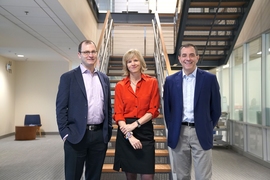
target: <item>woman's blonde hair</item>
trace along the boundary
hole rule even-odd
[[[127,51],[124,55],[122,59],[123,68],[124,74],[122,75],[127,76],[130,74],[130,73],[127,67],[127,62],[134,57],[137,57],[140,62],[141,66],[141,69],[140,70],[142,74],[145,70],[147,70],[145,61],[141,53],[136,49],[131,49]]]

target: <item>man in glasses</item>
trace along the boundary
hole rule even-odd
[[[95,66],[97,62],[97,51],[95,43],[90,40],[84,40],[79,44],[78,51],[78,57],[81,61],[81,64],[76,68],[63,74],[60,79],[56,101],[56,108],[57,122],[60,135],[64,142],[65,164],[65,180],[80,180],[85,166],[85,180],[99,180],[101,175],[103,165],[107,149],[107,145],[110,140],[112,133],[112,113],[111,102],[110,85],[108,77],[104,74],[96,70]]]

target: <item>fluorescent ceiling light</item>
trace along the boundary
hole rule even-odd
[[[24,57],[24,55],[17,55],[17,57]]]

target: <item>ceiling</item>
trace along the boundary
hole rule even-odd
[[[78,61],[77,53],[78,45],[85,38],[84,36],[57,0],[0,0],[0,56],[6,57],[15,61],[70,61],[68,62]],[[17,57],[17,55],[24,55],[24,57]]]
[[[77,55],[78,44],[86,38],[84,36],[70,17],[62,7],[58,0],[0,0],[0,56],[6,57],[15,61],[60,61],[79,62]],[[218,66],[227,62],[227,60],[220,61],[222,60],[210,61],[215,65],[209,66],[209,62],[205,60],[201,63],[208,63],[208,69]],[[231,51],[238,35],[236,35],[231,46]],[[188,0],[191,6],[193,2],[200,0]],[[230,54],[226,49],[225,54],[226,58]],[[185,25],[181,25],[178,27],[188,27]],[[21,54],[25,57],[16,57]],[[139,15],[138,19],[145,19],[140,16]],[[214,0],[204,0],[211,2]],[[179,34],[185,34],[184,31]],[[254,1],[252,0],[244,0],[246,1]],[[222,62],[219,64],[215,63],[217,62]],[[242,2],[243,0],[237,0]],[[181,43],[184,40],[180,40]]]

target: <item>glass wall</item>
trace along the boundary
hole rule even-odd
[[[225,86],[221,86],[221,91],[222,95],[221,93],[222,99],[222,112],[227,112],[229,111],[228,107],[229,101],[229,83],[230,85],[229,80],[230,80],[229,77],[230,77],[229,74],[229,62],[227,65],[223,66],[222,71],[222,83],[224,84],[228,84]]]
[[[243,78],[243,48],[242,46],[233,51],[233,65],[232,69],[233,77],[232,96],[233,96],[232,99],[233,112],[231,116],[231,119],[243,121]]]
[[[266,116],[265,115],[266,122],[266,126],[270,126],[270,80],[269,82],[270,76],[270,33],[266,34],[266,79],[266,112],[265,110]],[[267,146],[267,160],[270,161],[270,129],[267,129],[266,148]]]
[[[246,100],[247,104],[246,109],[247,107],[247,122],[254,124],[262,124],[261,107],[261,56],[262,52],[261,43],[261,38],[259,38],[247,44],[247,59],[248,57],[247,66],[247,98]]]
[[[216,69],[219,82],[221,89],[222,96],[230,100],[228,104],[229,108],[230,117],[228,121],[228,132],[229,136],[228,143],[237,149],[239,149],[256,159],[260,162],[264,163],[266,161],[270,164],[270,79],[270,32],[263,34],[258,38],[244,44],[233,51],[229,61],[231,65],[221,66]]]
[[[248,129],[247,137],[248,141],[248,151],[256,156],[258,156],[262,158],[263,148],[263,137],[262,132],[260,127],[254,127],[250,126]]]
[[[270,126],[270,80],[269,82],[270,76],[270,34],[269,32],[266,36],[266,110],[265,108],[266,116],[266,126]]]
[[[232,143],[233,145],[242,149],[244,149],[244,125],[242,124],[238,124],[236,123],[233,127],[232,134],[233,132],[233,139]]]

